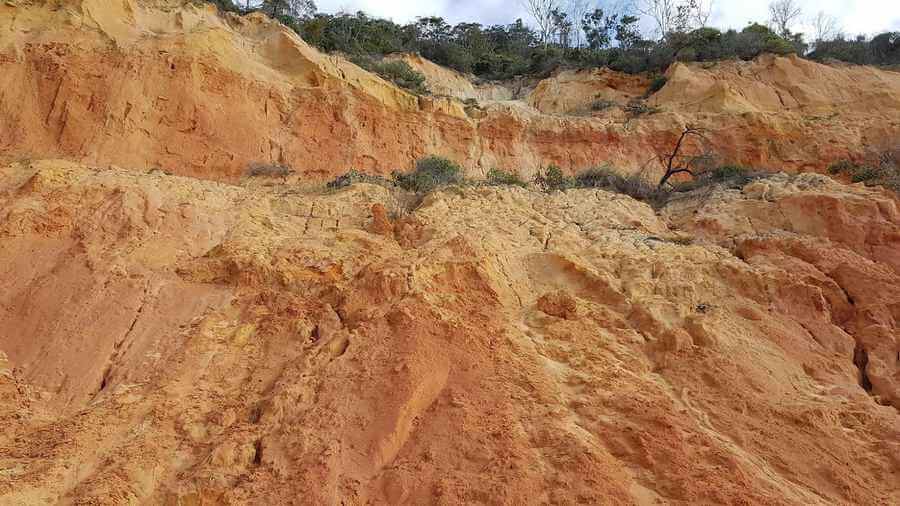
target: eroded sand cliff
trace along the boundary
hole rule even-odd
[[[704,126],[721,153],[737,162],[787,171],[820,170],[832,159],[896,143],[900,129],[900,74],[870,68],[825,66],[794,58],[671,67],[667,84],[648,101],[663,112],[629,119],[619,106],[592,111],[595,99],[623,103],[643,94],[649,79],[603,71],[564,72],[518,89],[475,86],[462,76],[406,54],[442,97],[415,97],[337,57],[325,56],[263,16],[220,16],[212,8],[171,0],[15,0],[0,4],[0,158],[0,318],[0,504],[699,504],[871,505],[900,504],[900,200],[888,190],[841,184],[819,174],[775,175],[735,189],[708,187],[679,195],[659,210],[619,194],[594,189],[547,193],[517,187],[455,186],[423,198],[365,183],[329,192],[312,184],[354,167],[377,173],[408,166],[423,154],[443,154],[465,163],[472,176],[497,165],[527,175],[552,160],[570,170],[609,160],[624,169],[640,167],[651,150],[669,145],[686,122]],[[248,163],[285,163],[299,171],[293,179],[240,178]]]
[[[390,219],[403,206],[384,188],[362,184],[330,194],[300,194],[289,187],[238,187],[178,177],[49,161],[5,167],[0,173],[0,273],[5,287],[0,302],[0,345],[16,368],[3,374],[0,503],[239,503],[621,503],[890,504],[900,499],[900,390],[897,355],[900,308],[900,215],[896,198],[881,190],[844,186],[819,175],[779,176],[736,190],[700,194],[668,206],[661,215],[627,197],[590,189],[549,195],[522,189],[474,188],[430,195],[417,211]]]
[[[552,162],[573,171],[608,162],[630,172],[646,166],[649,153],[669,148],[686,123],[707,128],[713,147],[724,161],[777,170],[821,170],[835,159],[882,147],[900,135],[900,73],[857,67],[830,67],[794,58],[764,57],[755,62],[718,64],[707,70],[699,65],[675,65],[669,72],[669,83],[651,100],[662,112],[629,119],[619,106],[594,114],[589,110],[593,100],[642,96],[646,80],[604,71],[565,72],[542,83],[520,100],[505,100],[523,92],[481,86],[477,90],[460,75],[408,56],[413,65],[427,74],[436,93],[451,96],[416,97],[337,57],[323,55],[283,27],[260,16],[219,15],[212,6],[180,1],[92,0],[38,0],[0,3],[0,156],[6,159],[60,157],[95,164],[170,170],[179,174],[233,182],[252,162],[289,164],[306,178],[326,179],[352,168],[382,173],[411,167],[413,160],[427,154],[442,154],[460,161],[476,176],[495,166],[529,175]],[[483,98],[478,107],[466,107],[460,98]]]

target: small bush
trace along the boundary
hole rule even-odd
[[[854,183],[874,181],[881,177],[882,173],[881,168],[867,165],[859,166],[851,175],[851,181]]]
[[[421,193],[427,193],[439,187],[463,182],[463,173],[461,167],[453,161],[437,156],[431,156],[417,161],[415,170],[409,174],[395,173],[394,180],[397,185],[406,190]]]
[[[487,184],[492,185],[505,185],[512,186],[527,187],[527,183],[516,174],[499,169],[493,168],[487,174]]]
[[[545,191],[552,191],[563,190],[575,187],[574,179],[563,174],[562,170],[557,166],[551,164],[545,169],[539,173],[534,182]]]
[[[633,100],[624,107],[625,112],[632,117],[636,117],[647,114],[655,114],[661,111],[659,108],[648,104],[640,100]]]
[[[254,163],[249,166],[246,172],[246,176],[251,177],[278,177],[285,178],[294,173],[294,170],[286,166],[274,164],[260,163]]]
[[[591,107],[591,111],[600,111],[605,110],[616,105],[616,103],[612,101],[605,99],[597,99],[592,102]]]
[[[534,181],[545,191],[560,191],[581,188],[594,188],[627,195],[635,199],[657,206],[664,204],[667,199],[668,192],[660,189],[646,181],[640,174],[635,174],[624,176],[616,172],[608,166],[603,166],[586,170],[572,177],[564,175],[558,167],[550,164]]]
[[[653,204],[664,202],[666,193],[648,182],[639,174],[634,174],[627,176],[618,173],[608,166],[603,166],[589,169],[578,174],[574,177],[574,188],[597,188],[627,195],[635,199]]]
[[[388,61],[384,60],[377,60],[369,56],[361,55],[356,55],[351,57],[351,61],[357,65],[371,72],[375,73],[384,79],[392,82],[398,86],[419,95],[428,93],[429,91],[425,83],[425,76],[415,70],[408,64],[405,61],[399,60]]]
[[[666,85],[667,81],[667,76],[661,75],[654,78],[644,96],[646,98],[652,95],[662,89]]]
[[[829,165],[828,170],[829,174],[835,175],[840,174],[850,174],[856,171],[859,166],[855,163],[849,160],[843,159]]]
[[[855,183],[871,181],[878,179],[882,174],[882,168],[881,164],[874,165],[868,164],[861,164],[848,160],[840,160],[828,166],[828,173],[835,175],[846,175],[850,177],[851,182]]]
[[[352,168],[351,170],[329,182],[328,182],[326,186],[331,189],[337,189],[346,187],[358,183],[366,183],[389,187],[394,186],[392,181],[381,176],[365,174]]]

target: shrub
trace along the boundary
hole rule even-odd
[[[831,164],[828,168],[829,173],[835,175],[848,175],[853,183],[869,181],[875,179],[879,176],[879,172],[878,167],[866,164],[860,164],[849,160],[843,159]]]
[[[591,107],[591,111],[600,111],[605,110],[616,105],[616,103],[610,100],[604,99],[597,99],[592,102]]]
[[[375,175],[371,175],[352,169],[344,174],[327,183],[327,188],[334,189],[343,188],[358,183],[365,183],[374,184],[387,187],[393,186],[393,182],[381,176]]]
[[[516,174],[499,169],[493,168],[487,174],[487,184],[492,185],[507,185],[512,186],[527,187],[527,183]]]
[[[641,100],[632,100],[624,107],[624,111],[631,117],[637,117],[646,114],[655,114],[661,111],[659,107],[652,106]]]
[[[881,176],[881,168],[867,165],[857,167],[859,168],[851,174],[851,181],[854,183],[874,181]]]
[[[462,168],[457,164],[449,159],[436,156],[432,156],[418,160],[414,171],[407,174],[395,173],[394,180],[397,185],[406,190],[421,193],[427,193],[439,187],[463,182]]]
[[[358,55],[351,57],[351,61],[361,67],[376,74],[400,87],[419,95],[428,93],[424,75],[414,70],[409,64],[402,60],[384,61],[379,61],[369,56]]]
[[[654,206],[658,206],[665,203],[668,192],[660,189],[646,181],[640,174],[635,174],[624,176],[618,173],[608,166],[604,166],[588,169],[572,177],[564,175],[558,167],[550,165],[535,179],[535,183],[539,185],[544,191],[560,191],[579,188],[594,188],[627,195],[637,200],[646,202]]]
[[[274,164],[262,163],[253,163],[248,168],[246,172],[246,176],[251,177],[278,177],[285,178],[294,173],[294,170],[286,166]]]
[[[849,174],[853,172],[858,168],[857,164],[851,161],[843,159],[829,165],[828,169],[827,169],[829,173],[834,175],[841,174]]]
[[[534,182],[545,191],[550,191],[563,190],[574,187],[574,180],[570,177],[566,176],[558,166],[552,164],[539,173]]]
[[[654,78],[644,96],[646,98],[652,95],[663,88],[667,82],[667,77],[662,75],[661,75]]]
[[[649,183],[639,174],[624,176],[607,165],[589,169],[578,174],[574,178],[574,188],[597,188],[627,195],[635,199],[653,204],[661,203],[665,201],[666,192]]]

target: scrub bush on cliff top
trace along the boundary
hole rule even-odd
[[[733,58],[751,59],[764,52],[804,54],[806,46],[798,34],[782,37],[763,25],[753,24],[740,31],[730,30],[725,32],[709,27],[671,32],[657,40],[645,40],[638,28],[640,19],[625,12],[593,12],[585,19],[569,19],[567,13],[555,12],[557,25],[551,35],[538,33],[521,19],[505,24],[487,26],[465,21],[452,26],[441,17],[427,16],[405,25],[367,15],[363,12],[330,14],[316,12],[311,2],[236,2],[229,0],[209,0],[226,10],[242,13],[260,9],[296,32],[307,42],[326,52],[336,52],[354,58],[370,57],[378,60],[385,55],[401,52],[417,53],[438,64],[487,79],[507,79],[518,75],[545,76],[560,68],[585,68],[605,66],[628,73],[662,72],[674,61],[714,61]],[[878,38],[879,54],[894,53],[894,38]],[[585,27],[588,41],[574,27]],[[399,68],[386,68],[383,72],[396,74]]]

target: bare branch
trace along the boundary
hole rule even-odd
[[[553,12],[561,7],[561,0],[520,0],[520,3],[533,19],[538,28],[541,40],[545,45],[550,41],[554,27],[554,19]]]
[[[841,31],[838,20],[834,17],[825,13],[824,11],[819,11],[816,16],[808,21],[813,28],[813,41],[817,43],[825,41],[833,40]]]
[[[702,129],[689,125],[684,128],[680,135],[671,153],[659,157],[660,161],[664,166],[666,170],[657,187],[662,188],[667,183],[672,176],[682,173],[687,173],[693,176],[694,172],[689,168],[695,160],[700,159],[695,155],[692,161],[685,165],[675,164],[676,160],[683,157],[680,152],[684,146],[685,141],[690,137],[696,137],[705,140],[706,138]],[[699,156],[704,158],[705,154]]]
[[[770,18],[770,23],[773,29],[781,36],[786,38],[790,36],[792,27],[802,14],[802,10],[796,0],[774,0],[769,4]]]

